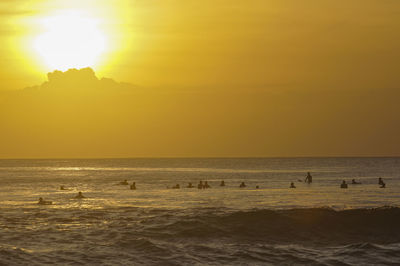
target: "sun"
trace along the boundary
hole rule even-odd
[[[41,18],[40,23],[43,30],[39,35],[34,38],[33,45],[35,52],[39,55],[40,59],[48,68],[60,70],[65,70],[72,68],[95,67],[98,62],[101,61],[101,56],[107,51],[107,37],[99,25],[99,19],[97,19],[86,12],[74,10],[65,10],[54,13],[55,14]]]

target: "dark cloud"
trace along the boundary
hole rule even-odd
[[[64,72],[56,70],[47,74],[48,79],[49,80],[38,86],[35,86],[27,88],[24,90],[35,91],[43,91],[72,92],[76,93],[79,92],[105,90],[122,90],[126,91],[131,90],[131,92],[138,92],[138,87],[134,85],[127,83],[121,83],[109,78],[103,78],[99,79],[96,75],[93,69],[89,68],[83,68],[81,69],[70,69]]]

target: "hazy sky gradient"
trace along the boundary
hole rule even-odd
[[[1,1],[0,7],[0,78],[0,158],[41,157],[103,157],[180,156],[400,156],[399,90],[400,78],[400,2],[396,0],[304,1],[270,1],[266,0],[238,1],[217,0],[189,1],[166,0],[162,1],[42,1]],[[102,64],[93,67],[99,77],[104,76],[136,85],[121,84],[108,80],[94,80],[84,75],[72,86],[64,85],[65,80],[29,90],[20,90],[46,81],[46,73],[55,69],[47,69],[23,48],[25,36],[35,35],[35,29],[29,28],[24,21],[59,8],[62,3],[69,8],[92,7],[104,20],[102,25],[113,43]]]

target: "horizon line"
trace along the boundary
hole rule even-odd
[[[394,155],[390,156],[149,156],[127,157],[47,157],[13,158],[0,158],[0,162],[2,160],[114,160],[145,159],[291,159],[302,158],[306,159],[333,158],[400,158],[400,155]]]

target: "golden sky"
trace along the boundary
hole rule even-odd
[[[134,1],[122,0],[1,0],[0,8],[0,158],[188,156],[400,156],[399,90],[400,78],[400,2],[396,0],[350,0],[346,1],[316,0],[255,0],[243,1],[221,0],[138,0]],[[49,71],[91,67],[95,74],[88,70],[55,74],[45,85]]]

